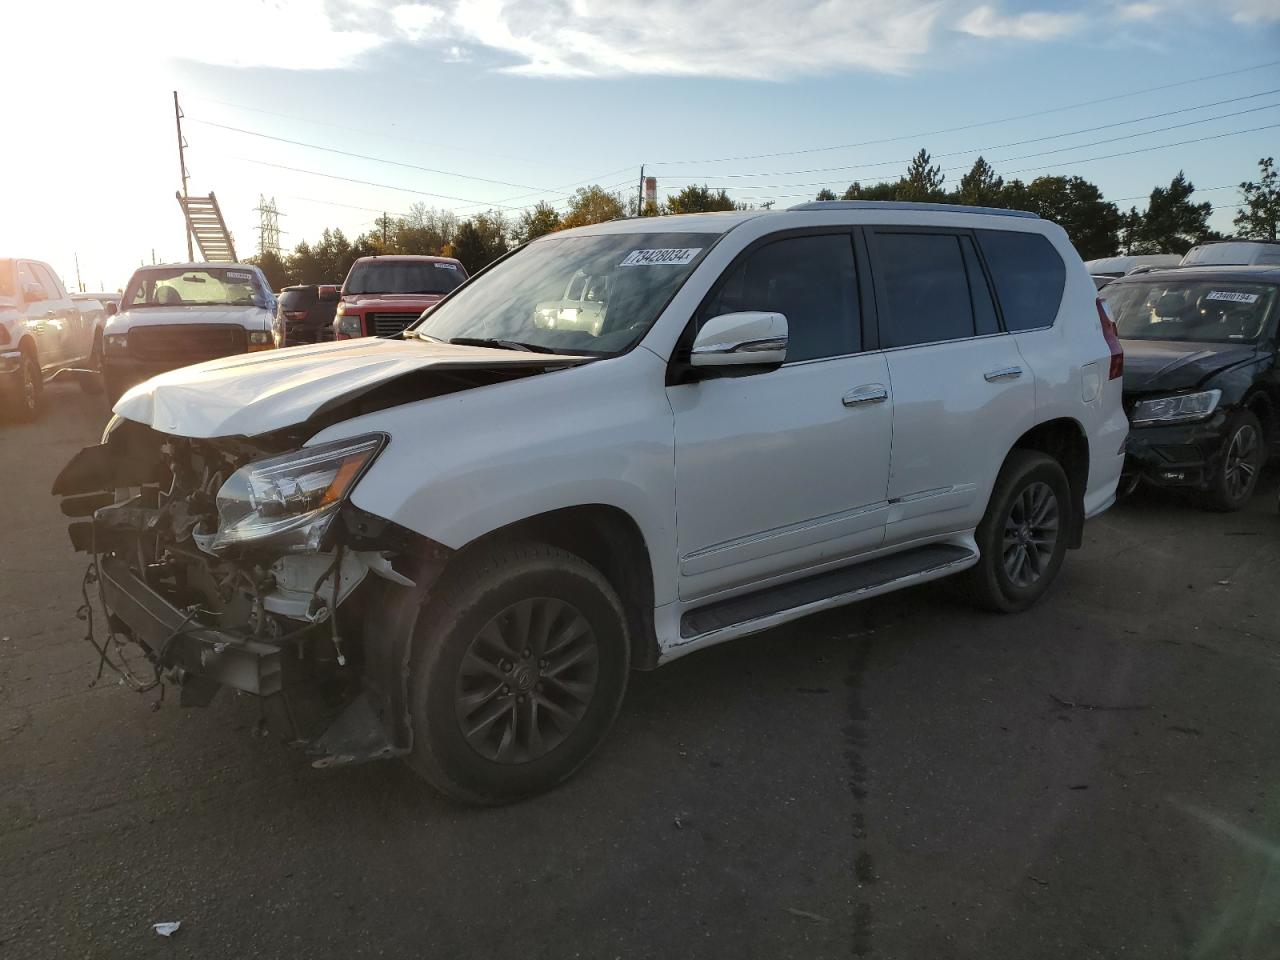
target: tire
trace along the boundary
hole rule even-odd
[[[620,599],[600,572],[573,554],[540,543],[517,543],[486,546],[445,573],[416,625],[410,695],[414,739],[409,764],[440,792],[458,801],[490,805],[513,801],[550,789],[571,776],[603,741],[617,714],[626,688],[630,663],[630,640]]]
[[[1250,501],[1256,488],[1259,473],[1266,458],[1267,443],[1259,418],[1249,410],[1237,410],[1228,417],[1224,434],[1221,457],[1201,498],[1204,508],[1217,512],[1234,512],[1243,509]]]
[[[999,474],[985,514],[975,533],[980,555],[979,563],[958,576],[956,587],[963,598],[979,607],[1003,613],[1019,612],[1033,606],[1047,590],[1060,569],[1067,547],[1067,536],[1072,527],[1074,506],[1065,472],[1057,460],[1037,451],[1015,449],[1010,453]]]
[[[102,373],[102,378],[107,405],[109,409],[114,407],[127,388],[124,384],[120,383],[116,378],[112,377],[105,367]]]
[[[79,384],[83,392],[90,395],[97,395],[103,393],[102,352],[102,334],[95,334],[91,353],[89,359],[88,372],[79,375]]]
[[[22,365],[16,380],[15,387],[9,399],[9,409],[11,418],[19,422],[32,422],[36,420],[41,410],[43,398],[43,379],[38,360],[31,348],[22,351]]]

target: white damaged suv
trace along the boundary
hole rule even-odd
[[[367,339],[227,358],[159,375],[124,394],[101,444],[78,453],[54,484],[110,616],[96,640],[135,687],[177,683],[183,703],[206,703],[222,685],[295,705],[319,684],[337,692],[310,746],[317,766],[401,756],[445,794],[471,802],[501,802],[547,789],[570,775],[605,737],[622,700],[630,673],[821,610],[954,574],[971,601],[1001,612],[1023,610],[1045,593],[1087,520],[1113,503],[1128,425],[1121,407],[1122,351],[1092,282],[1061,228],[1026,213],[943,206],[830,201],[790,209],[623,220],[557,233],[528,244],[467,281],[397,339]]]

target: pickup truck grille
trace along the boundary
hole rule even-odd
[[[420,312],[413,313],[368,313],[367,331],[378,337],[389,337],[400,333],[419,318]]]
[[[246,352],[247,336],[244,328],[237,325],[168,325],[170,326],[134,327],[128,331],[129,354],[136,359],[147,361],[177,361],[184,365]]]

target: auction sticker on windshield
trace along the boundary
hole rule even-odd
[[[631,251],[620,263],[619,267],[661,265],[681,265],[688,264],[700,253],[702,248],[661,248],[657,249],[643,249]]]
[[[250,282],[253,278],[252,272],[238,271],[226,271],[225,276],[227,280],[235,282]]]
[[[1210,291],[1205,298],[1207,300],[1217,300],[1248,304],[1252,304],[1257,302],[1259,298],[1258,294],[1245,293],[1232,291]]]

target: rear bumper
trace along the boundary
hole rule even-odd
[[[1141,427],[1131,430],[1126,444],[1125,475],[1130,479],[1139,479],[1158,486],[1204,488],[1217,468],[1223,449],[1226,413],[1220,410],[1207,420],[1196,423],[1154,427]]]

